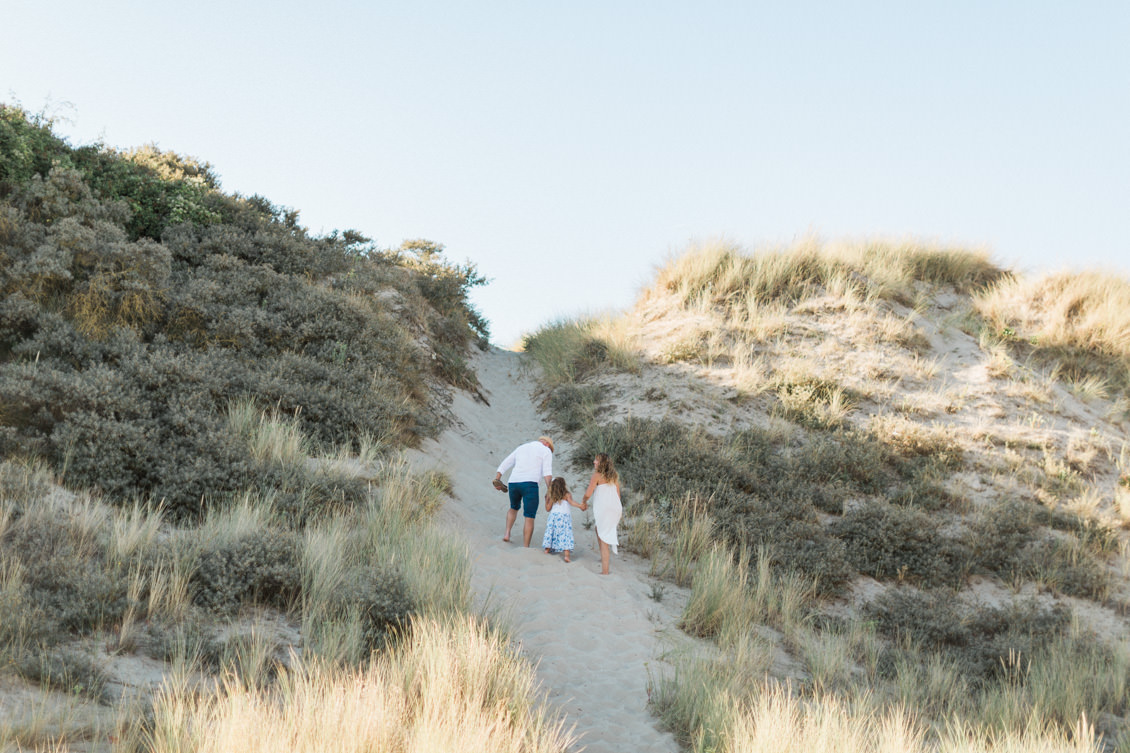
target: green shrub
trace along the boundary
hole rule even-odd
[[[608,452],[633,490],[658,503],[657,515],[669,521],[676,506],[690,499],[710,499],[710,513],[728,543],[768,547],[771,564],[816,579],[822,592],[831,593],[841,588],[851,575],[842,544],[827,533],[815,514],[815,508],[837,508],[842,505],[843,490],[835,485],[815,483],[805,464],[796,462],[794,452],[773,447],[768,435],[756,430],[745,431],[726,441],[686,427],[672,420],[656,421],[632,418],[621,424],[589,425],[579,435],[573,459],[578,467],[586,467],[597,452]]]
[[[566,382],[552,389],[543,403],[543,408],[564,431],[575,431],[583,428],[591,422],[600,402],[601,389],[591,386],[582,386]]]
[[[1011,666],[1042,658],[1042,652],[1065,635],[1071,623],[1070,611],[1061,605],[1046,608],[1033,601],[1018,601],[1001,607],[971,606],[965,604],[951,591],[925,593],[906,588],[892,588],[864,607],[865,614],[875,621],[881,633],[897,640],[883,664],[890,669],[894,655],[900,653],[906,644],[913,650],[940,654],[957,666],[962,674],[977,684],[1004,677]]]
[[[972,521],[969,538],[975,568],[998,575],[1006,580],[1031,579],[1068,595],[1103,600],[1110,593],[1111,577],[1102,559],[1103,553],[1109,546],[1109,529],[1070,513],[1054,511],[1029,503],[1007,501],[986,510]],[[1085,538],[1082,542],[1072,534],[1056,535],[1045,532],[1043,526],[1078,532]]]
[[[61,640],[68,633],[89,631],[120,619],[129,605],[127,594],[128,570],[108,561],[104,541],[99,537],[93,538],[72,528],[69,521],[37,516],[23,516],[10,526],[0,542],[4,554],[22,566],[26,602],[42,613],[37,620],[43,631],[35,636],[36,640],[48,644]]]
[[[76,650],[54,650],[25,654],[18,660],[17,669],[21,676],[32,682],[37,682],[44,688],[87,697],[101,703],[109,703],[111,699],[107,693],[107,685],[109,678],[104,668],[90,655]]]
[[[182,223],[211,224],[219,222],[221,216],[210,194],[218,188],[218,180],[211,166],[172,152],[163,152],[152,144],[122,153],[96,146],[77,149],[73,154],[76,166],[83,171],[94,192],[107,200],[126,202],[132,215],[125,227],[132,239],[145,237],[159,241],[166,227]]]
[[[940,483],[927,477],[917,476],[909,481],[890,490],[888,498],[891,503],[900,506],[931,512],[953,509],[960,505],[960,500]]]
[[[762,498],[744,497],[724,501],[711,511],[725,540],[735,546],[745,545],[751,549],[764,551],[766,559],[775,572],[794,573],[813,584],[819,595],[838,594],[853,576],[843,543],[830,534],[818,519],[812,507],[773,497]]]
[[[1112,585],[1111,575],[1105,563],[1085,548],[1074,538],[1053,538],[1040,539],[1032,543],[1019,553],[1014,566],[1018,575],[1026,579],[1034,580],[1067,595],[1103,601],[1109,595]]]
[[[974,566],[981,571],[1006,576],[1012,572],[1022,550],[1035,539],[1038,531],[1038,508],[1032,505],[1012,500],[1007,500],[984,510],[972,520],[967,538],[971,551]]]
[[[225,544],[204,550],[199,556],[191,580],[194,589],[193,600],[198,605],[219,613],[232,614],[244,603],[255,603],[286,609],[294,603],[300,592],[299,553],[299,538],[293,533],[271,529],[262,529]]]
[[[829,526],[830,532],[844,542],[848,560],[860,572],[878,579],[897,579],[929,585],[958,585],[965,575],[969,557],[968,551],[960,541],[942,536],[936,532],[937,523],[933,518],[921,512],[880,502],[871,502],[853,509]]]
[[[327,619],[356,619],[360,627],[362,644],[368,651],[380,650],[399,632],[408,626],[408,620],[415,606],[404,577],[394,569],[383,567],[369,567],[351,571],[342,584],[333,594],[333,598],[327,606]]]
[[[31,114],[18,107],[0,104],[0,198],[28,182],[36,175],[43,176],[58,162],[68,160],[70,149],[64,140],[54,135],[52,118],[42,114]]]
[[[756,487],[756,479],[722,450],[721,442],[701,432],[695,432],[672,420],[657,421],[629,418],[625,423],[602,426],[591,424],[580,433],[572,458],[576,468],[587,468],[596,454],[602,452],[609,454],[624,477],[631,480],[632,488],[645,493],[653,499],[671,501],[691,496],[723,498],[733,491],[750,492]]]

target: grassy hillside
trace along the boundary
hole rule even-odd
[[[73,147],[53,133],[50,121],[0,105],[0,708],[0,749],[154,751],[318,748],[330,735],[366,749],[407,750],[431,740],[478,740],[482,750],[563,750],[570,740],[531,696],[532,668],[516,655],[506,635],[470,612],[470,555],[429,524],[451,485],[441,473],[413,474],[396,452],[445,427],[451,387],[476,388],[466,361],[469,347],[486,345],[487,324],[468,303],[467,290],[485,281],[472,264],[449,263],[436,243],[418,241],[383,250],[354,231],[311,237],[296,215],[261,198],[224,194],[210,165],[150,147],[123,152],[96,145]]]
[[[659,679],[652,699],[655,712],[694,750],[768,750],[784,736],[819,746],[823,734],[846,735],[835,749],[1088,750],[1095,722],[1107,746],[1127,747],[1130,591],[1125,529],[1130,521],[1130,305],[1130,282],[1096,275],[1061,275],[1029,282],[1000,269],[982,252],[885,243],[829,244],[807,241],[790,248],[750,253],[725,243],[694,247],[667,264],[627,314],[549,324],[528,337],[524,348],[542,366],[545,408],[574,439],[577,468],[586,468],[597,451],[612,454],[627,485],[625,546],[651,558],[653,574],[692,588],[682,629],[716,642],[716,658],[686,658],[674,675]]]

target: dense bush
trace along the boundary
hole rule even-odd
[[[1112,583],[1111,575],[1106,564],[1072,538],[1049,537],[1032,543],[1021,552],[1015,566],[1018,576],[1040,582],[1064,594],[1102,601],[1109,595]]]
[[[998,575],[1008,581],[1031,579],[1069,595],[1103,600],[1108,594],[1111,584],[1111,576],[1101,557],[1108,545],[1109,530],[1089,524],[1075,515],[1061,511],[1051,511],[1034,504],[1010,500],[991,507],[973,519],[968,539],[971,548],[973,565],[980,570]],[[1044,526],[1066,532],[1058,535],[1048,532]]]
[[[982,571],[998,574],[1005,574],[1011,571],[1022,550],[1037,537],[1038,529],[1038,510],[1034,505],[1012,500],[1006,500],[982,511],[971,521],[968,538],[974,566]]]
[[[244,603],[257,603],[283,609],[290,607],[299,595],[301,582],[299,567],[299,538],[291,532],[266,528],[206,549],[199,555],[192,577],[194,603],[216,612],[233,613]]]
[[[54,650],[40,653],[29,653],[19,656],[16,665],[17,671],[26,679],[39,683],[42,688],[88,697],[99,702],[108,703],[110,699],[107,690],[109,678],[104,668],[91,655],[75,650]]]
[[[889,652],[898,653],[907,642],[914,650],[941,653],[961,668],[962,674],[978,684],[999,676],[1013,666],[1025,664],[1066,632],[1071,622],[1070,612],[1064,606],[1045,607],[1031,601],[1020,601],[1000,607],[979,606],[974,609],[960,601],[954,593],[948,590],[926,593],[907,588],[892,588],[864,607],[866,615],[875,621],[881,633],[903,641],[895,641]]]
[[[384,252],[353,230],[318,238],[309,236],[294,213],[261,198],[224,195],[209,165],[147,146],[124,154],[98,146],[73,149],[51,134],[50,123],[5,106],[0,119],[0,453],[38,454],[64,470],[66,482],[96,488],[119,500],[142,495],[164,500],[176,516],[191,516],[245,484],[269,483],[248,466],[246,448],[226,432],[222,414],[234,398],[296,416],[304,432],[319,446],[339,445],[365,433],[410,443],[434,433],[445,419],[443,382],[475,387],[465,356],[469,343],[486,344],[487,325],[467,301],[467,290],[486,281],[471,264],[448,264],[439,245],[417,240]]]
[[[788,441],[765,429],[750,428],[720,439],[670,420],[658,421],[630,418],[621,424],[587,424],[577,438],[574,462],[584,468],[597,451],[611,454],[632,489],[654,502],[670,505],[692,498],[711,500],[710,513],[727,539],[769,547],[772,563],[818,578],[821,590],[834,592],[848,580],[853,568],[880,579],[902,579],[931,584],[956,584],[968,569],[971,556],[959,541],[937,535],[935,521],[922,512],[952,505],[951,495],[934,479],[939,470],[960,464],[960,454],[949,445],[897,447],[868,432],[842,429],[817,432],[797,432]],[[844,515],[846,499],[871,500]],[[815,511],[844,516],[827,525],[820,521]],[[567,389],[559,386],[550,397]]]
[[[362,643],[367,650],[380,650],[400,630],[407,626],[409,616],[415,606],[405,580],[401,574],[389,568],[372,567],[352,571],[340,588],[335,591],[331,603],[327,605],[329,617],[344,618],[354,617],[358,620],[362,633]]]
[[[57,642],[70,632],[85,632],[118,620],[129,605],[127,594],[128,570],[119,563],[111,562],[105,549],[105,542],[81,530],[75,530],[72,522],[36,515],[22,517],[11,525],[0,540],[0,554],[10,561],[18,562],[23,573],[23,601],[34,606],[37,641],[47,645]]]
[[[818,592],[827,595],[839,592],[853,575],[843,542],[830,535],[824,524],[819,521],[813,507],[772,497],[747,497],[722,501],[714,513],[719,529],[730,544],[749,544],[754,550],[764,549],[773,567],[783,572],[797,573],[813,581]]]
[[[967,570],[969,555],[967,548],[961,541],[941,536],[936,529],[937,523],[932,517],[916,510],[894,506],[883,502],[871,502],[853,509],[829,526],[830,532],[844,542],[848,559],[860,572],[879,579],[895,579],[931,585],[959,585]]]
[[[70,150],[65,141],[54,135],[50,118],[43,115],[30,115],[18,107],[0,104],[0,199],[17,187],[26,184],[34,175],[44,175],[56,162],[69,160]]]
[[[579,430],[591,422],[600,401],[600,388],[566,383],[553,388],[546,397],[542,407],[563,430],[570,431]]]

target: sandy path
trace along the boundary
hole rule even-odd
[[[452,408],[460,422],[435,441],[426,442],[416,460],[447,470],[454,484],[454,499],[443,508],[442,522],[466,538],[474,557],[472,584],[476,596],[509,615],[524,654],[537,665],[537,673],[551,704],[559,708],[580,739],[577,749],[595,753],[618,751],[678,751],[672,735],[657,730],[656,721],[646,708],[649,664],[656,665],[658,654],[679,638],[674,625],[683,595],[668,585],[660,602],[654,600],[645,562],[624,553],[613,557],[610,576],[601,576],[594,534],[582,525],[587,513],[572,511],[577,548],[572,563],[566,564],[559,555],[546,555],[540,546],[546,515],[544,507],[538,512],[531,549],[521,547],[523,517],[518,517],[510,543],[501,542],[508,497],[489,486],[497,465],[516,446],[551,431],[530,400],[534,382],[521,372],[520,357],[512,352],[495,349],[475,356],[473,363],[491,406],[457,393]],[[564,476],[579,501],[589,476],[567,467],[572,448],[556,437],[554,474]]]

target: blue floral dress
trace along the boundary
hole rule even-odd
[[[548,516],[542,544],[543,548],[553,551],[572,551],[575,546],[569,503],[565,500],[559,500],[554,506]]]

